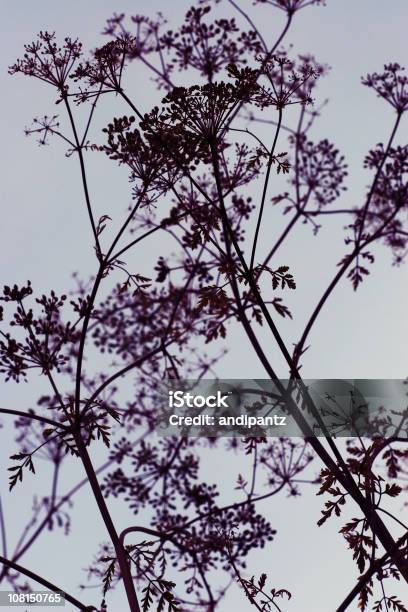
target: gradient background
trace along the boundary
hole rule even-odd
[[[25,139],[23,129],[34,117],[61,112],[53,103],[52,91],[34,79],[7,76],[7,66],[22,55],[24,44],[33,40],[38,30],[55,30],[59,36],[79,36],[87,50],[105,40],[100,34],[106,18],[114,12],[153,14],[161,10],[173,25],[179,23],[189,3],[182,0],[114,0],[25,1],[1,5],[1,161],[0,282],[4,284],[31,279],[36,292],[52,288],[61,293],[73,288],[72,273],[77,270],[84,279],[92,275],[95,264],[75,157],[66,159],[60,142],[38,150],[34,141]],[[360,75],[380,69],[385,62],[394,61],[407,65],[407,0],[328,0],[327,7],[312,7],[298,13],[286,42],[294,43],[294,52],[310,52],[333,68],[314,94],[317,104],[327,98],[331,99],[310,135],[314,140],[326,137],[337,145],[349,163],[348,191],[338,204],[344,207],[360,203],[371,175],[361,168],[367,149],[388,138],[394,119],[392,109],[360,84]],[[391,254],[377,246],[374,270],[355,295],[348,282],[343,281],[329,301],[309,339],[311,346],[304,361],[303,376],[313,378],[403,378],[407,375],[408,335],[407,267],[391,267]],[[263,507],[279,534],[267,551],[255,552],[249,559],[249,574],[268,571],[272,586],[288,588],[295,597],[282,609],[297,612],[326,612],[334,610],[352,586],[356,573],[334,520],[320,529],[315,528],[322,500],[306,489],[301,499],[271,498],[270,507]],[[287,343],[295,342],[309,313],[333,275],[344,248],[343,218],[326,219],[321,233],[314,239],[309,227],[299,226],[276,259],[292,267],[298,286],[297,294],[284,299],[294,313],[294,322],[278,321]],[[88,566],[104,533],[93,499],[85,486],[74,500],[72,536],[43,536],[21,562],[74,594],[84,578],[82,569]],[[88,176],[97,217],[102,214],[123,215],[130,198],[125,169],[115,169],[110,161],[90,156]],[[1,489],[11,547],[29,514],[31,498],[41,483],[47,486],[47,465],[36,479],[26,479],[23,488],[8,495],[5,469],[1,473]],[[217,369],[222,378],[263,377],[263,373],[238,326],[229,337],[229,353]],[[0,405],[24,409],[30,406],[44,387],[33,376],[27,385],[2,384],[0,388]],[[221,452],[205,456],[205,468],[213,481],[215,465],[221,481],[230,483],[231,474],[245,469],[245,459]],[[128,70],[125,83],[145,111],[162,97],[147,87],[135,62]],[[269,41],[282,30],[284,14],[265,6],[254,7],[251,14]],[[234,585],[220,609],[224,612],[248,610],[249,604]],[[64,471],[62,493],[84,476],[79,465],[68,460]],[[100,127],[120,108],[112,98],[97,117],[97,128],[91,138],[100,139]],[[4,464],[13,447],[7,426],[1,431],[0,464]],[[113,516],[124,527],[133,522],[123,503],[112,504]],[[278,214],[266,218],[269,235],[275,240],[282,226]],[[120,590],[108,599],[114,611],[124,610]],[[400,128],[398,142],[406,144],[407,119]],[[94,599],[95,593],[87,590],[78,597],[86,602]],[[157,254],[157,245],[153,240],[146,247],[152,256]],[[260,249],[267,250],[269,236],[264,234]],[[103,452],[95,451],[96,465],[103,461]],[[277,361],[278,374],[286,376],[285,367]],[[276,349],[271,345],[269,354],[279,359]],[[231,13],[227,4],[222,3],[224,14]],[[241,1],[242,8],[250,8],[250,2]],[[143,251],[143,260],[149,259],[149,252]]]

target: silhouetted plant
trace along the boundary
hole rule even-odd
[[[0,409],[15,417],[17,452],[11,457],[10,488],[14,490],[28,471],[35,472],[37,455],[47,458],[55,467],[51,496],[35,502],[32,518],[10,558],[0,557],[4,567],[1,577],[17,589],[24,589],[21,574],[45,582],[18,562],[45,529],[70,528],[69,505],[75,492],[86,483],[90,485],[110,540],[90,563],[89,573],[100,581],[103,600],[98,609],[107,610],[105,595],[122,581],[130,610],[216,610],[232,579],[240,585],[249,604],[260,610],[281,610],[289,591],[266,586],[267,576],[249,577],[244,574],[249,553],[273,540],[275,532],[268,513],[261,513],[257,503],[282,492],[297,497],[303,483],[318,484],[326,502],[318,525],[340,516],[348,503],[358,515],[340,528],[360,573],[358,582],[337,610],[345,610],[358,595],[360,609],[365,610],[378,582],[382,595],[372,609],[406,609],[396,596],[384,594],[384,579],[408,580],[406,526],[383,506],[383,499],[400,496],[407,472],[406,411],[396,432],[380,418],[374,439],[354,438],[343,453],[323,425],[324,441],[315,437],[303,415],[306,409],[318,418],[316,407],[299,374],[310,333],[326,301],[343,277],[348,276],[356,290],[374,263],[374,244],[385,241],[399,264],[407,254],[407,148],[393,143],[408,102],[408,84],[398,63],[384,66],[384,73],[369,75],[362,81],[393,106],[396,119],[387,145],[378,144],[363,162],[373,175],[365,200],[345,210],[333,206],[346,187],[347,166],[344,157],[327,138],[314,143],[310,133],[319,113],[312,104],[319,81],[328,69],[309,54],[292,59],[280,45],[298,11],[320,0],[256,0],[287,13],[286,27],[273,45],[254,27],[254,19],[232,0],[225,0],[241,21],[211,17],[218,2],[200,1],[188,11],[179,29],[168,30],[163,18],[112,16],[104,32],[111,40],[85,58],[79,41],[66,38],[60,47],[55,34],[42,32],[9,71],[38,78],[55,89],[57,103],[65,109],[69,129],[58,116],[39,117],[27,131],[45,144],[56,135],[78,159],[96,259],[93,279],[77,283],[70,298],[51,293],[35,298],[31,284],[4,288],[1,299],[0,371],[6,380],[25,381],[34,369],[49,381],[49,395],[38,398],[36,410]],[[292,401],[289,408],[305,439],[230,438],[225,444],[218,439],[153,438],[157,414],[157,387],[164,378],[201,378],[213,372],[221,352],[204,355],[203,346],[226,339],[233,348],[232,320],[241,325],[268,377],[280,384],[271,356],[261,344],[258,325],[263,325],[285,359],[292,385],[299,390],[299,403]],[[292,318],[292,311],[283,300],[296,286],[296,275],[277,254],[298,221],[311,225],[316,235],[328,213],[346,219],[346,252],[335,275],[315,307],[293,352],[280,334],[275,316]],[[87,179],[86,155],[106,154],[114,163],[128,167],[132,203],[116,234],[111,229],[113,209],[96,219]],[[204,455],[222,450],[248,457],[248,474],[236,474],[229,503],[219,503],[219,486],[205,481],[201,468]],[[164,92],[153,109],[143,109],[143,98],[133,99],[124,85],[131,62],[141,62]],[[57,476],[68,453],[82,462],[87,478],[70,492],[60,496]],[[96,109],[112,93],[124,104],[124,109],[91,141]],[[269,203],[292,218],[275,244],[271,244],[263,215]],[[139,518],[138,525],[115,527],[105,499],[120,497]],[[150,240],[156,245],[157,257],[136,269],[125,261],[142,242]],[[99,439],[109,450],[107,462],[96,470],[89,453]],[[288,191],[271,193],[273,173],[287,175]],[[323,466],[319,477],[312,476],[309,466],[315,455]],[[87,111],[86,127],[81,131],[75,114]],[[267,143],[256,131],[261,120],[266,126]],[[125,375],[132,377],[131,395],[122,387]],[[79,609],[89,609],[70,595],[67,599]],[[259,252],[266,235],[268,252],[261,258]],[[265,493],[257,493],[261,477],[266,485]],[[172,246],[167,248],[160,235],[167,234]],[[403,535],[393,537],[394,527],[403,528]],[[282,143],[284,127],[290,136]],[[124,543],[131,533],[135,543]],[[99,357],[85,362],[87,354]]]

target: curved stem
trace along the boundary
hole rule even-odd
[[[38,421],[45,424],[51,425],[54,427],[62,429],[69,429],[65,425],[51,419],[34,414],[34,413],[17,410],[12,409],[0,408],[0,413],[7,414]]]
[[[147,360],[159,353],[163,350],[163,347],[167,348],[174,340],[174,338],[163,345],[162,343],[158,346],[145,354],[130,364],[122,368],[117,372],[110,377],[105,380],[96,390],[86,404],[87,407],[94,401],[103,390],[113,382],[131,370],[141,365]]]
[[[66,94],[63,98],[72,128],[76,145],[76,149],[80,163],[81,174],[88,215],[90,220],[98,256],[100,253],[100,245],[92,210],[89,193],[84,160],[82,149],[82,145],[79,139],[73,115]]]
[[[321,297],[307,323],[300,340],[296,345],[295,350],[299,358],[302,353],[303,348],[306,342],[308,336],[320,312],[333,291],[357,255],[365,248],[379,237],[387,225],[390,223],[397,213],[399,209],[395,209],[395,211],[387,218],[379,229],[363,243],[356,246],[350,255],[345,261],[330,283]]]
[[[83,604],[78,600],[64,591],[64,590],[37,574],[26,568],[0,555],[0,563],[26,576],[30,579],[33,580],[44,587],[54,592],[63,594],[66,600],[78,609],[87,612],[97,609],[93,606],[87,606]]]

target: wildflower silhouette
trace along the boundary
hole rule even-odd
[[[388,142],[369,151],[364,163],[372,178],[365,199],[346,209],[334,207],[346,187],[347,165],[343,154],[328,139],[314,140],[311,132],[321,110],[314,102],[327,67],[306,53],[293,59],[281,44],[301,8],[324,4],[318,0],[258,0],[248,14],[235,1],[225,0],[236,18],[213,17],[219,2],[200,1],[187,12],[182,26],[169,31],[163,18],[112,16],[104,29],[109,41],[86,56],[79,41],[67,38],[59,45],[56,34],[43,32],[10,69],[10,74],[20,73],[43,81],[52,91],[61,116],[38,117],[26,132],[44,145],[57,137],[77,160],[90,229],[90,249],[95,256],[93,276],[88,283],[78,278],[73,293],[38,295],[30,283],[4,287],[0,300],[0,372],[7,381],[22,382],[40,373],[48,385],[49,393],[33,400],[34,409],[0,408],[0,413],[15,417],[17,451],[10,459],[10,488],[14,496],[27,476],[44,470],[37,458],[45,458],[53,467],[52,495],[35,501],[33,518],[15,550],[1,557],[1,582],[22,591],[24,576],[52,590],[65,590],[65,585],[54,585],[19,561],[46,530],[61,528],[69,534],[71,499],[82,486],[90,487],[110,541],[98,551],[81,551],[89,560],[89,574],[97,579],[100,592],[90,607],[67,593],[67,601],[80,610],[109,610],[109,590],[124,587],[128,610],[217,610],[232,581],[242,589],[244,605],[261,610],[282,609],[288,599],[297,597],[264,573],[250,578],[245,574],[250,552],[270,545],[275,536],[273,498],[282,494],[298,497],[304,487],[314,485],[325,500],[318,526],[336,519],[359,573],[358,581],[336,606],[338,611],[346,610],[358,596],[361,611],[380,593],[373,609],[407,610],[397,596],[386,594],[384,584],[408,580],[406,525],[388,511],[384,500],[401,496],[407,473],[406,410],[397,429],[384,416],[371,439],[354,438],[343,451],[321,422],[324,439],[316,438],[304,414],[320,415],[300,373],[312,331],[327,300],[346,276],[357,290],[372,268],[376,244],[386,243],[398,264],[407,254],[407,148],[394,142],[408,103],[406,78],[399,64],[387,64],[382,74],[367,75],[362,82],[392,106],[396,114]],[[276,354],[282,354],[299,401],[289,400],[290,411],[304,439],[253,437],[222,440],[179,437],[157,438],[152,434],[157,422],[158,388],[163,379],[204,378],[214,373],[224,343],[240,351],[230,323],[241,326],[266,374],[288,398],[275,369]],[[297,223],[304,222],[317,235],[329,213],[346,223],[346,251],[324,293],[318,299],[294,348],[279,331],[278,319],[294,317],[291,296],[299,292],[297,274],[288,266],[281,248]],[[116,203],[97,219],[87,173],[88,156],[100,156],[128,169],[131,206],[121,217]],[[203,456],[220,451],[238,454],[247,461],[247,474],[237,474],[221,488],[202,477]],[[257,3],[286,13],[285,28],[273,43],[265,39],[255,25]],[[140,79],[136,97],[126,88],[139,65],[152,76],[159,92],[154,108],[146,109]],[[60,468],[70,457],[81,463],[87,477],[69,492],[60,491]],[[119,114],[95,132],[96,110],[110,94],[122,106]],[[118,497],[135,514],[131,526],[114,522],[107,500]],[[264,211],[269,207],[291,218],[274,244]],[[97,443],[106,446],[107,461],[97,469],[91,456]],[[355,517],[344,523],[343,507],[351,507]],[[156,255],[147,261],[147,242],[154,244]],[[318,478],[312,472],[312,460],[323,466]],[[261,324],[268,335],[269,346],[259,338]],[[282,193],[282,175],[288,188]],[[84,127],[78,119],[86,112]]]

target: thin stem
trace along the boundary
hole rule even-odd
[[[395,521],[401,526],[408,532],[408,526],[391,513],[384,509],[380,507],[378,507],[378,511],[382,512],[391,518]]]
[[[2,504],[1,497],[0,498],[0,526],[2,542],[2,549],[4,557],[7,557],[7,541],[6,532],[5,521],[4,512]]]
[[[82,369],[85,347],[87,332],[93,308],[99,288],[101,282],[104,276],[105,268],[114,249],[120,238],[136,212],[142,201],[145,191],[144,189],[128,217],[113,241],[106,255],[100,264],[91,294],[84,319],[80,339],[77,362],[76,374],[75,397],[75,405],[76,417],[80,412],[81,388]]]
[[[268,48],[266,43],[263,37],[248,14],[242,9],[240,7],[234,0],[228,0],[228,1],[244,18],[249,24],[258,37],[262,45],[265,52],[268,52]]]
[[[159,353],[163,351],[163,346],[167,348],[174,340],[174,338],[163,345],[161,342],[159,346],[146,353],[136,360],[121,369],[110,377],[105,380],[96,390],[89,399],[86,404],[86,406],[91,405],[103,390],[113,382],[128,372],[137,367],[139,367],[147,360]]]
[[[333,291],[357,255],[366,247],[380,236],[383,231],[396,215],[399,209],[397,207],[392,214],[387,218],[379,229],[363,243],[356,245],[349,257],[345,261],[328,286],[315,307],[305,327],[300,340],[296,345],[296,351],[298,356],[300,356],[309,334],[320,312]]]
[[[147,231],[137,238],[132,241],[117,252],[111,257],[110,262],[114,261],[114,260],[119,258],[122,254],[129,250],[134,246],[149,236],[155,233],[160,230],[165,229],[166,224],[163,220],[159,225]],[[176,221],[180,220],[187,216],[190,212],[186,212],[179,216],[174,220]]]
[[[290,12],[283,30],[269,52],[266,53],[261,65],[258,71],[258,76],[261,74],[264,67],[268,62],[271,58],[278,47],[286,35],[291,25],[294,13]],[[229,119],[229,124],[233,123],[232,122],[241,110],[245,103],[241,102],[237,107],[234,112]]]
[[[28,531],[23,532],[23,536],[20,540],[13,555],[13,561],[17,561],[31,546],[46,526],[48,523],[50,518],[53,513],[51,510],[54,507],[57,490],[60,462],[58,461],[55,466],[51,490],[50,506],[50,510],[44,519],[37,528],[23,547],[24,538]]]
[[[95,222],[93,215],[90,199],[84,160],[82,149],[82,145],[79,139],[74,119],[67,96],[63,97],[68,114],[74,136],[76,145],[76,149],[80,163],[82,181],[88,214],[93,233],[98,257],[100,253],[100,245]]]
[[[53,420],[46,417],[43,417],[30,412],[21,411],[12,409],[0,408],[0,413],[8,414],[20,417],[38,421],[44,424],[47,424],[60,429],[67,430],[68,427],[59,422]]]
[[[96,94],[92,103],[91,110],[89,114],[87,123],[84,132],[81,143],[81,148],[85,145],[86,140],[93,117],[96,107],[96,105],[99,99],[103,87],[101,84],[98,94]]]
[[[292,229],[294,227],[301,215],[298,211],[293,217],[286,227],[283,231],[281,235],[271,250],[265,258],[261,266],[266,266],[275,254],[276,252],[287,237]]]
[[[66,600],[78,609],[86,612],[90,612],[97,609],[93,606],[87,606],[83,604],[78,600],[59,587],[37,574],[26,568],[0,555],[0,563],[26,576],[30,579],[40,584],[46,588],[54,592],[63,594]]]
[[[240,572],[237,568],[232,556],[231,552],[229,550],[229,557],[228,559],[231,566],[238,581],[241,585],[245,593],[251,604],[257,608],[261,612],[265,609],[264,606],[260,607],[260,606],[256,601],[254,597],[252,597],[246,585],[245,580],[241,576]]]
[[[400,123],[402,115],[402,111],[397,113],[397,118],[395,122],[387,145],[376,173],[369,192],[363,211],[362,219],[359,222],[359,230],[356,245],[359,245],[363,235],[364,225],[368,212],[371,201],[374,194],[377,183],[381,174],[382,169],[387,158]]]
[[[232,128],[230,126],[229,131],[243,133],[251,136],[259,143],[266,153],[269,153],[268,149],[266,146],[258,136],[248,129]]]
[[[125,222],[117,234],[112,243],[104,259],[104,262],[107,263],[114,260],[117,257],[113,257],[110,259],[113,251],[126,229],[131,221],[138,210],[142,202],[147,190],[147,185],[145,185],[137,200],[135,205],[128,216]]]
[[[254,239],[252,249],[250,264],[250,270],[253,270],[256,252],[257,243],[262,219],[263,213],[269,181],[270,175],[271,170],[274,159],[274,155],[282,121],[283,110],[279,107],[279,113],[278,122],[271,150],[270,150],[266,174],[264,184],[262,195],[260,208],[258,216]]]
[[[102,262],[99,267],[99,268],[87,306],[87,310],[84,319],[81,332],[76,368],[75,389],[75,413],[77,419],[80,413],[81,390],[82,368],[86,339],[87,331],[94,304],[99,287],[103,277],[104,269]]]

